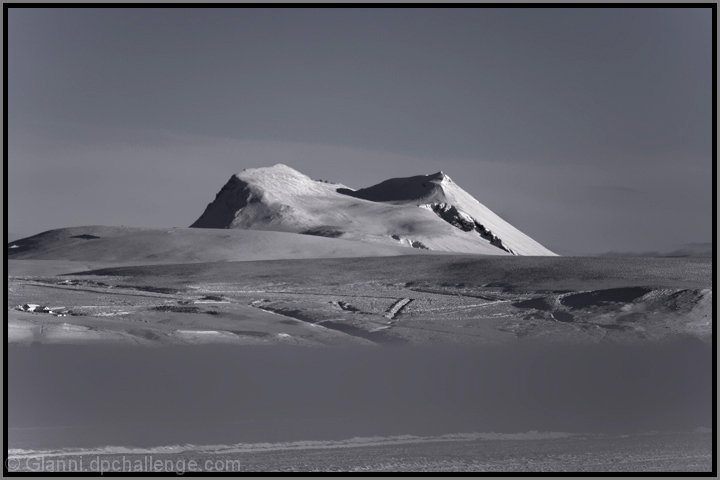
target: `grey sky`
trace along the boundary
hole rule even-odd
[[[529,235],[559,253],[597,253],[612,250],[666,250],[688,242],[710,241],[712,233],[712,10],[706,9],[147,9],[12,9],[8,21],[9,154],[8,231],[28,235],[51,228],[87,224],[120,224],[140,226],[186,226],[193,222],[231,174],[246,167],[285,163],[309,175],[362,188],[390,177],[445,171],[465,190]]]

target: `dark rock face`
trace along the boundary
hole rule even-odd
[[[412,240],[411,245],[413,248],[422,249],[428,250],[429,249],[426,245],[419,241],[413,241]]]
[[[78,238],[88,240],[102,238],[100,237],[95,235],[89,234],[83,234],[79,235],[75,235],[70,238]]]
[[[193,228],[228,228],[232,222],[238,210],[248,205],[259,202],[262,198],[248,184],[235,175],[233,175],[217,194],[215,200],[209,204],[203,213],[190,227]]]
[[[344,232],[336,227],[330,226],[322,226],[310,229],[300,232],[300,233],[308,235],[321,236],[332,238],[337,238],[342,236]]]
[[[467,215],[459,211],[455,206],[444,203],[434,203],[429,205],[433,212],[448,223],[464,231],[471,231],[475,230],[481,237],[487,240],[496,247],[515,255],[513,251],[505,246],[500,239],[484,226]]]

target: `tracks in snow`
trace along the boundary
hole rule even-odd
[[[394,302],[384,315],[384,316],[390,320],[394,320],[396,316],[400,314],[400,312],[414,299],[406,298],[402,298]]]
[[[378,332],[392,328],[397,322],[397,317],[408,304],[413,301],[413,299],[407,298],[400,298],[393,303],[384,314],[384,317],[388,319],[388,323],[370,331],[374,333]]]
[[[454,291],[437,288],[421,287],[407,287],[408,289],[416,292],[455,297],[460,297],[477,298],[489,301],[495,301],[502,300],[502,298],[494,295],[471,293],[463,291]]]
[[[262,300],[255,300],[249,303],[249,305],[260,310],[265,312],[290,318],[299,321],[316,328],[324,328],[338,332],[376,344],[389,343],[399,343],[403,341],[387,336],[383,331],[389,329],[395,325],[398,316],[403,310],[414,299],[406,298],[400,298],[395,301],[386,311],[383,316],[389,320],[386,324],[382,324],[378,327],[369,329],[369,325],[361,326],[341,320],[329,319],[314,321],[304,315],[299,315],[300,311],[274,308],[266,305],[262,305]],[[348,308],[347,304],[344,306],[339,304],[345,302],[337,302],[338,306],[344,310],[353,313],[363,313],[358,310],[353,308]],[[369,323],[377,325],[377,322],[373,321]]]
[[[25,281],[21,284],[31,286],[82,292],[97,293],[113,295],[158,298],[175,299],[179,299],[184,298],[177,294],[149,292],[138,293],[139,289],[130,287],[118,287],[114,286],[100,287],[78,287],[71,285],[60,285],[37,281]]]
[[[432,312],[437,312],[448,311],[452,312],[456,311],[465,310],[483,307],[497,305],[505,303],[510,303],[515,300],[498,300],[496,301],[491,301],[483,303],[471,304],[455,306],[451,306],[434,308],[423,309],[422,311],[423,313]]]

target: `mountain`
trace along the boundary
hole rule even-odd
[[[547,256],[555,254],[502,219],[466,192],[444,173],[390,179],[370,187],[355,190],[344,185],[311,178],[283,164],[278,164],[271,167],[247,169],[232,176],[191,227],[206,228],[271,230],[412,247],[422,249],[496,255],[524,255]]]
[[[62,260],[78,262],[101,262],[115,264],[149,264],[292,259],[406,255],[409,250],[400,246],[325,238],[314,238],[296,233],[244,230],[217,230],[182,228],[141,228],[114,226],[83,226],[51,230],[29,237],[8,243],[6,252],[8,260]],[[412,251],[408,253],[430,253]]]

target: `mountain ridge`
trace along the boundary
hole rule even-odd
[[[546,256],[555,254],[505,221],[456,184],[448,175],[441,171],[428,175],[389,179],[367,188],[353,189],[343,184],[314,180],[282,163],[268,167],[247,169],[231,176],[199,218],[192,224],[190,228],[233,228],[283,231],[405,246],[423,249],[495,255],[531,255]]]

